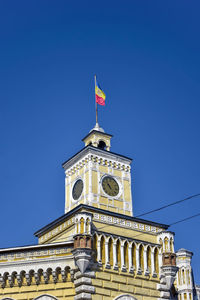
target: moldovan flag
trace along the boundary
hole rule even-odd
[[[105,94],[98,84],[96,80],[95,91],[96,103],[98,103],[100,105],[105,105],[105,100],[106,96]]]

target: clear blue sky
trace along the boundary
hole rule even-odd
[[[8,1],[0,1],[0,121],[1,135],[0,158],[0,189],[1,207],[0,230],[0,247],[4,247],[37,243],[32,233],[64,213],[64,172],[60,164],[84,147],[81,140],[95,124],[94,87],[94,74],[97,74],[99,82],[107,95],[106,106],[99,109],[99,124],[109,133],[114,134],[111,151],[132,157],[133,161],[132,175],[133,203],[135,215],[200,192],[200,88],[200,34],[199,1],[83,1]],[[200,216],[191,220],[171,227],[176,234],[175,250],[184,247],[194,252],[193,260],[195,279],[199,283],[200,243],[199,234]],[[152,220],[168,224],[200,212],[200,197],[180,205],[146,217]]]

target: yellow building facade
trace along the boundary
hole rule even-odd
[[[72,299],[78,300],[83,299],[108,300],[108,299],[131,300],[135,299],[142,300],[171,299],[191,300],[195,297],[192,278],[191,259],[192,253],[181,248],[175,255],[174,246],[174,233],[167,230],[167,225],[133,217],[131,185],[131,159],[127,157],[110,151],[112,135],[106,133],[97,125],[83,140],[85,147],[63,164],[65,175],[65,214],[35,233],[38,238],[38,244],[33,246],[19,247],[4,249],[0,249],[0,289],[1,299],[31,300]]]

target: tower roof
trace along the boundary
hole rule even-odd
[[[110,151],[111,143],[110,141],[113,135],[105,133],[104,129],[100,127],[98,123],[96,123],[95,127],[91,130],[90,130],[89,134],[88,134],[81,140],[85,142],[85,146],[91,145],[98,148],[103,149],[107,149],[105,150]]]

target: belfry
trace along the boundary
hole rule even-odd
[[[174,233],[168,230],[167,225],[133,217],[133,211],[131,185],[131,167],[132,159],[120,154],[111,151],[111,143],[112,135],[105,132],[98,124],[83,138],[84,148],[62,164],[65,174],[65,213],[59,218],[37,231],[35,235],[38,239],[38,244],[34,245],[3,249],[0,249],[0,289],[1,299],[27,300],[32,299],[45,300],[58,299],[74,300],[85,299],[106,300],[110,299],[121,300],[146,300],[167,299],[190,300],[196,299],[196,294],[191,265],[192,252],[184,249],[174,252]]]

